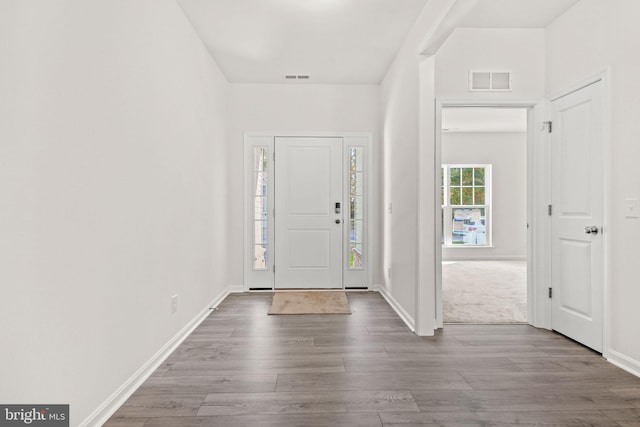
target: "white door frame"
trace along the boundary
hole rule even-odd
[[[362,147],[365,153],[364,160],[364,191],[366,200],[364,216],[364,234],[363,269],[350,269],[348,260],[344,254],[348,254],[349,235],[349,227],[343,227],[343,288],[373,288],[373,270],[377,264],[373,258],[372,243],[376,238],[373,234],[373,193],[374,172],[372,134],[363,132],[296,132],[284,131],[280,132],[244,132],[244,208],[243,267],[244,271],[243,286],[244,291],[257,290],[275,290],[273,267],[274,242],[273,189],[275,185],[273,169],[267,175],[267,186],[271,191],[267,208],[268,213],[267,252],[272,255],[263,269],[254,269],[254,257],[253,226],[254,221],[253,192],[253,164],[254,148],[265,147],[272,162],[276,137],[339,137],[343,139],[344,168],[348,165],[347,151],[352,147]],[[343,200],[347,200],[349,187],[348,174],[345,174]]]
[[[612,177],[610,133],[611,113],[609,100],[610,88],[610,72],[608,69],[557,92],[545,100],[527,99],[502,99],[498,100],[480,99],[436,99],[435,118],[435,164],[441,164],[441,146],[442,108],[451,107],[487,107],[528,108],[527,174],[528,252],[527,292],[528,304],[528,323],[539,328],[551,329],[551,301],[548,297],[548,291],[551,281],[551,222],[547,210],[551,200],[551,177],[550,135],[542,123],[550,120],[550,102],[599,81],[603,81],[603,136],[603,229],[604,249],[603,318],[603,356],[609,359],[610,347],[610,337],[609,326],[611,322],[610,292],[611,274],[610,264],[611,252],[609,229],[611,225],[612,199]],[[436,284],[436,326],[442,329],[442,291],[440,202],[440,172],[434,167],[435,226],[436,264],[435,278]]]
[[[442,146],[442,108],[482,107],[503,108],[527,108],[527,222],[529,226],[527,230],[527,318],[529,323],[535,326],[548,328],[550,324],[550,305],[546,292],[550,276],[548,254],[545,250],[549,242],[550,222],[542,206],[546,206],[550,193],[549,182],[548,145],[547,138],[539,128],[544,120],[544,101],[533,99],[471,99],[467,100],[455,99],[436,99],[435,142],[434,188],[435,208],[435,253],[436,327],[443,328],[442,295],[442,229],[440,209],[440,192],[441,184],[440,171],[437,166],[442,164],[441,150]]]

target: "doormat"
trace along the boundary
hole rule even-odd
[[[271,307],[268,314],[273,315],[289,315],[312,314],[352,314],[345,291],[302,291],[300,292],[275,292],[273,298]]]

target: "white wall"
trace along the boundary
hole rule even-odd
[[[492,247],[469,247],[443,248],[443,260],[510,259],[526,258],[527,188],[527,133],[455,132],[444,132],[442,136],[442,148],[441,155],[443,164],[492,164],[492,200],[491,213]]]
[[[433,22],[437,23],[438,15],[448,4],[444,1],[430,1],[427,5],[396,58],[382,84],[382,106],[384,165],[384,207],[392,203],[392,213],[385,212],[384,229],[385,236],[384,269],[391,267],[391,277],[386,277],[385,286],[403,309],[412,317],[419,315],[435,316],[435,312],[426,313],[434,304],[436,267],[431,250],[437,247],[435,234],[422,233],[420,247],[425,249],[418,260],[416,253],[418,217],[422,228],[433,228],[435,223],[435,202],[434,185],[424,177],[433,177],[439,160],[434,161],[435,137],[431,129],[433,118],[432,106],[434,99],[449,100],[459,99],[484,101],[488,100],[543,99],[545,87],[545,32],[539,29],[480,29],[458,28],[438,50],[433,66],[433,58],[421,64],[419,51],[429,37]],[[513,91],[504,93],[468,92],[468,73],[470,69],[509,70],[513,72]],[[422,282],[429,301],[423,304],[425,313],[415,313],[416,289],[418,279]],[[418,192],[422,204],[419,212],[416,200]],[[420,278],[416,277],[416,265],[420,261]],[[433,69],[436,83],[431,82]],[[418,189],[418,175],[422,183]]]
[[[369,132],[373,133],[374,193],[374,209],[371,213],[372,229],[373,282],[378,284],[381,280],[380,255],[380,199],[381,189],[379,130],[379,85],[331,85],[293,84],[230,84],[230,112],[231,118],[228,141],[229,193],[229,218],[228,227],[231,237],[229,241],[229,283],[241,288],[243,281],[243,216],[237,214],[243,212],[243,147],[244,133],[254,131],[295,132]]]
[[[540,99],[545,95],[545,29],[507,29],[457,28],[436,53],[436,97],[441,98],[450,98],[461,97],[467,99],[525,99],[529,98]],[[470,70],[483,70],[510,71],[512,79],[512,92],[468,92],[468,74]]]
[[[640,312],[637,307],[640,296],[637,261],[640,250],[640,220],[636,218],[626,218],[624,212],[624,202],[626,198],[640,198],[640,176],[637,163],[640,156],[640,145],[638,141],[640,133],[640,88],[637,81],[640,71],[640,28],[637,23],[640,15],[640,2],[633,0],[621,0],[614,2],[602,0],[583,0],[548,27],[547,46],[547,93],[551,96],[609,68],[610,73],[609,91],[610,117],[607,148],[610,158],[605,160],[611,173],[611,181],[604,191],[610,213],[603,230],[608,230],[609,282],[610,291],[608,332],[610,337],[610,356],[612,360],[640,374],[640,343],[637,326],[640,322]]]
[[[72,426],[84,420],[223,290],[226,280],[226,186],[225,135],[227,83],[174,0],[114,0],[106,2],[23,0],[0,2],[0,186],[0,321],[2,349],[0,356],[0,401],[4,403],[70,403]],[[178,313],[171,315],[170,296],[179,294]]]

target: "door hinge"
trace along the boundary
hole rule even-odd
[[[553,122],[551,121],[546,121],[544,122],[543,123],[544,127],[546,127],[548,133],[552,133],[553,129]]]
[[[549,287],[548,290],[548,296],[549,298],[553,298],[553,296],[552,287]]]
[[[552,205],[548,205],[548,216],[552,216],[553,208],[552,210]]]
[[[273,161],[275,162],[276,154],[274,150],[272,157],[273,157]]]

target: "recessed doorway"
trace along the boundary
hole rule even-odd
[[[527,143],[528,139],[527,124],[528,108],[466,107],[442,108],[441,152],[442,318],[444,323],[493,324],[527,323]]]
[[[371,177],[372,152],[370,134],[322,134],[250,133],[245,135],[245,181],[244,290],[357,288],[366,289],[371,287],[372,277],[370,219],[372,194]]]

